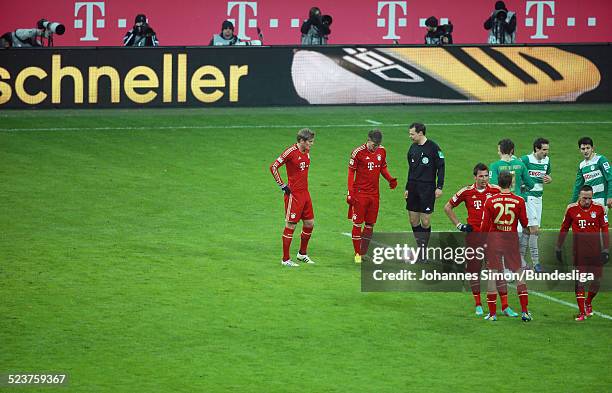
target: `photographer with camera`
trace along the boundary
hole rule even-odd
[[[425,45],[439,45],[452,44],[453,42],[452,36],[453,26],[449,20],[449,24],[439,25],[437,18],[432,16],[425,21],[425,25],[428,31],[425,37]]]
[[[223,21],[220,34],[214,34],[208,46],[231,46],[239,44],[241,41],[234,33],[234,26],[232,22],[227,20]]]
[[[329,27],[332,23],[333,19],[330,15],[321,15],[321,10],[317,7],[312,7],[309,12],[309,19],[304,21],[301,27],[301,45],[326,45],[328,40],[328,36],[331,32]]]
[[[139,47],[151,47],[160,46],[154,30],[150,26],[146,17],[144,14],[138,14],[135,19],[135,23],[132,29],[127,32],[124,37],[124,46]]]
[[[221,34],[215,34],[211,40],[208,46],[259,46],[263,45],[263,34],[258,26],[257,31],[259,40],[242,40],[235,35],[234,34],[234,26],[232,22],[226,19],[222,24],[221,30]]]
[[[490,17],[484,22],[484,28],[489,31],[488,44],[511,44],[515,43],[516,31],[516,12],[508,11],[503,1],[496,1],[495,8]]]
[[[11,47],[12,47],[12,33],[10,32],[8,32],[0,36],[0,49],[7,49]]]
[[[37,27],[33,29],[18,29],[13,32],[7,32],[0,37],[1,47],[4,48],[37,47],[44,47],[42,39],[46,37],[48,46],[53,46],[53,34],[63,35],[65,31],[65,25],[55,22],[50,22],[45,19],[42,19],[37,22]]]

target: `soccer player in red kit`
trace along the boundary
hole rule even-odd
[[[444,207],[445,212],[453,224],[461,231],[467,233],[466,238],[466,246],[475,249],[484,245],[484,239],[482,239],[481,228],[483,216],[483,209],[486,199],[501,192],[500,186],[489,184],[489,169],[484,163],[479,163],[473,168],[474,180],[474,184],[462,188],[448,201]],[[509,307],[507,299],[507,284],[505,280],[497,280],[497,289],[500,295],[502,306],[502,313],[507,316],[518,317],[518,314]],[[480,278],[470,281],[471,288],[475,303],[475,313],[478,317],[483,315],[483,309],[481,301],[480,282]],[[464,203],[468,213],[467,224],[461,223],[457,217],[453,209],[462,203]],[[472,259],[467,261],[466,268],[466,272],[480,274],[481,268],[481,261],[473,257]]]
[[[284,193],[285,211],[285,227],[282,235],[283,255],[281,263],[283,266],[294,267],[300,266],[291,260],[289,252],[296,224],[302,219],[303,222],[300,247],[297,257],[297,261],[309,264],[314,264],[313,260],[307,256],[307,246],[313,230],[314,222],[314,213],[311,198],[308,189],[308,171],[311,163],[309,153],[314,141],[315,133],[307,128],[299,130],[297,137],[297,142],[285,150],[270,166],[270,170],[276,182]],[[286,165],[288,182],[284,183],[278,171],[279,167]]]
[[[366,254],[377,218],[379,207],[379,178],[381,174],[389,183],[391,190],[397,187],[397,179],[392,177],[387,168],[386,155],[386,149],[381,145],[382,139],[382,132],[376,129],[369,132],[367,141],[353,150],[349,161],[347,202],[349,206],[348,218],[353,220],[352,238],[355,254],[354,259],[355,263],[361,263],[361,256]],[[365,227],[361,229],[365,221]]]
[[[593,188],[587,184],[580,188],[578,202],[568,205],[557,242],[556,254],[558,261],[562,262],[561,248],[571,226],[573,234],[573,265],[582,273],[593,273],[594,279],[589,286],[588,296],[585,302],[585,284],[579,281],[575,282],[575,291],[579,312],[575,319],[580,322],[593,315],[592,301],[598,292],[603,271],[603,265],[609,261],[609,247],[608,220],[604,206],[593,202]]]
[[[510,172],[504,171],[499,174],[498,183],[502,192],[487,199],[484,205],[481,231],[486,232],[487,248],[487,265],[491,271],[503,272],[504,266],[512,272],[518,272],[522,269],[521,264],[517,226],[519,222],[525,228],[528,222],[525,202],[523,198],[509,191],[514,177]],[[528,295],[526,283],[519,279],[517,283],[517,291],[522,311],[521,316],[524,323],[532,320],[531,314],[528,310]],[[490,280],[487,295],[487,301],[489,312],[485,319],[496,321],[496,305],[497,295],[495,288],[494,281]]]

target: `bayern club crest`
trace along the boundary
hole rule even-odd
[[[590,214],[593,219],[596,218],[596,212],[591,212],[591,214]]]
[[[379,153],[377,156],[377,160],[380,161],[381,161],[381,156]]]

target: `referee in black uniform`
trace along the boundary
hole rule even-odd
[[[430,219],[434,209],[435,200],[441,196],[444,182],[445,165],[443,152],[437,144],[426,137],[426,126],[421,123],[412,123],[409,128],[409,136],[413,143],[407,153],[408,167],[408,178],[405,190],[406,208],[408,212],[409,218],[418,247],[427,247],[431,231],[431,224]]]

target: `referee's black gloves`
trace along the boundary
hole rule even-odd
[[[461,223],[457,224],[457,229],[462,232],[468,232],[468,233],[473,231],[473,227],[469,224],[464,224]]]
[[[286,195],[290,195],[291,193],[291,191],[288,185],[287,184],[283,184],[281,187],[281,189]]]

